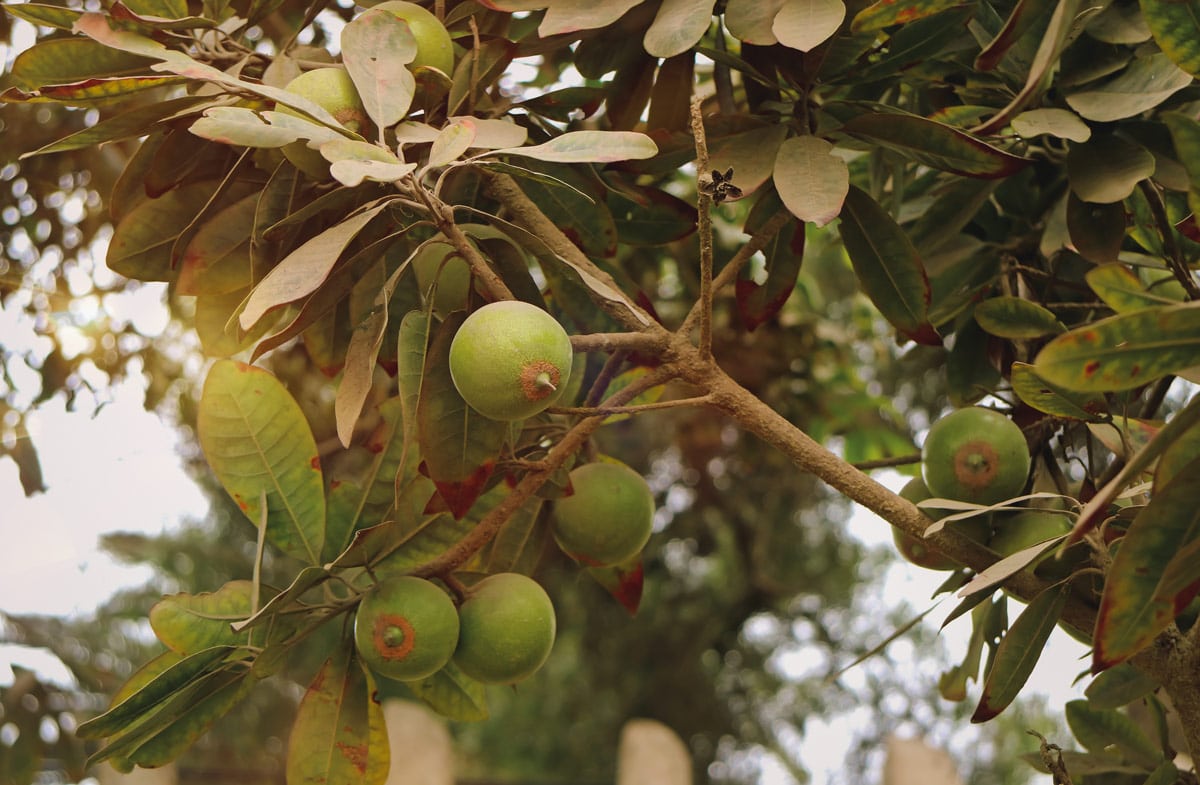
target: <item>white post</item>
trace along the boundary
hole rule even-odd
[[[383,707],[390,746],[390,767],[386,785],[454,785],[454,759],[451,737],[444,721],[421,704],[390,698],[384,702]]]
[[[627,722],[622,730],[618,752],[617,785],[692,785],[692,759],[684,742],[668,727],[660,722],[644,719],[635,719]]]

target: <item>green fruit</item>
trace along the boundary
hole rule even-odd
[[[514,421],[531,417],[555,403],[565,388],[571,372],[572,350],[569,336],[553,317],[540,308],[521,301],[502,301],[489,304],[475,311],[463,322],[452,342],[449,354],[449,368],[456,388],[465,401],[484,416],[501,421]]]
[[[573,558],[588,566],[605,566],[622,563],[640,552],[651,535],[655,504],[652,492],[644,478],[626,465],[605,462],[594,462],[577,467],[569,474],[571,493],[555,501],[553,512],[553,534],[560,548]]]
[[[434,313],[444,317],[447,313],[467,308],[472,282],[470,267],[466,260],[447,242],[434,240],[421,247],[412,261],[413,270],[422,296],[426,297],[436,281],[436,285],[432,306]]]
[[[409,64],[409,68],[430,67],[438,69],[449,76],[453,76],[454,62],[454,52],[450,35],[435,15],[419,5],[401,0],[389,0],[372,7],[376,9],[386,10],[408,23],[417,45],[417,52],[413,61]]]
[[[523,680],[538,670],[549,656],[555,639],[556,623],[553,605],[543,588],[533,579],[517,573],[501,573],[487,577],[474,586],[459,610],[461,630],[453,661],[469,677],[486,684],[510,684]]]
[[[970,407],[955,411],[939,420],[931,427],[922,449],[923,477],[934,496],[981,504],[992,504],[1017,496],[1024,488],[1031,463],[1027,445],[1021,429],[1009,419],[994,411],[978,407]]]
[[[347,71],[341,68],[330,67],[316,69],[303,73],[287,84],[285,90],[308,99],[327,111],[343,126],[357,134],[369,126],[370,120],[354,85]],[[298,169],[314,179],[323,180],[329,178],[329,164],[318,151],[308,147],[305,139],[287,145],[282,148],[283,155]],[[298,117],[305,117],[299,112],[281,104],[276,107],[280,113]]]
[[[892,527],[893,538],[897,549],[906,560],[918,566],[935,571],[948,571],[958,569],[961,565],[932,548],[920,538],[912,536],[896,527]],[[947,528],[952,528],[957,532],[981,543],[986,541],[991,532],[987,519],[981,516],[947,524]],[[922,478],[913,478],[900,490],[899,495],[915,504],[933,497]],[[934,509],[922,509],[928,518],[939,520],[950,512]]]
[[[1032,509],[1006,515],[999,519],[995,531],[988,545],[994,551],[1002,556],[1008,556],[1047,540],[1069,533],[1072,528],[1072,517],[1044,510]],[[1089,559],[1090,549],[1086,544],[1080,543],[1067,549],[1061,559],[1056,554],[1056,548],[1052,548],[1037,558],[1028,569],[1034,569],[1037,574],[1047,579],[1058,580],[1066,577],[1078,567],[1083,566]]]
[[[426,580],[410,576],[404,576],[384,581],[363,597],[356,613],[354,629],[356,648],[362,660],[380,675],[402,681],[423,679],[439,671],[452,657],[459,638],[459,617],[453,601],[441,588]]]

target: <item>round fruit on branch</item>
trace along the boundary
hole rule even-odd
[[[456,607],[445,591],[429,581],[411,576],[404,576],[383,581],[363,597],[356,612],[354,628],[356,649],[364,662],[380,675],[402,681],[426,678],[440,670],[452,657],[459,638],[459,620]]]
[[[893,538],[897,549],[904,558],[917,566],[936,571],[948,571],[958,569],[961,565],[934,549],[922,539],[908,534],[896,527],[892,527]],[[992,531],[986,517],[976,517],[949,524],[954,530],[981,543],[986,542]],[[911,479],[900,491],[898,495],[916,504],[934,496],[920,477]],[[933,510],[922,508],[926,515],[935,521],[947,515],[946,511]]]
[[[640,552],[651,535],[655,504],[652,491],[644,478],[628,466],[609,462],[595,462],[576,467],[569,475],[571,493],[554,501],[552,523],[554,537],[562,550],[576,560],[588,566],[606,566],[622,563]]]
[[[449,369],[456,388],[466,403],[486,417],[502,421],[521,420],[540,413],[559,399],[570,377],[573,353],[569,335],[549,313],[533,305],[519,301],[501,301],[486,305],[472,313],[459,328],[451,344],[449,355]]]
[[[454,67],[454,49],[449,33],[433,13],[414,3],[403,0],[389,0],[371,7],[375,9],[386,10],[407,23],[416,42],[417,52],[413,61],[409,64],[409,68],[430,67],[438,69],[448,76],[452,76]]]
[[[1019,426],[998,412],[980,407],[970,407],[955,411],[934,423],[930,429],[922,449],[923,478],[933,496],[986,505],[993,504],[1019,495],[1026,483],[1031,464],[1027,443]]]
[[[325,67],[302,73],[286,85],[285,90],[312,101],[327,111],[342,125],[353,132],[362,133],[370,126],[370,120],[351,78],[345,69],[334,67]],[[313,179],[324,180],[329,178],[329,164],[318,151],[309,147],[302,139],[282,147],[284,156],[297,168]],[[305,117],[301,113],[281,104],[276,107],[280,113],[297,117]]]
[[[500,573],[485,578],[471,588],[459,610],[461,631],[454,657],[455,664],[469,677],[486,684],[511,684],[525,679],[538,670],[549,656],[556,636],[556,617],[550,598],[535,580],[517,573]]]

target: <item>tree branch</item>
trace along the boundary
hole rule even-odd
[[[697,184],[697,205],[700,266],[700,357],[705,360],[711,359],[712,347],[713,283],[713,242],[711,218],[713,199],[702,185],[708,176],[709,159],[702,113],[702,99],[696,96],[690,105],[690,124],[696,148]]]
[[[600,333],[571,335],[572,348],[576,352],[612,352],[620,350],[648,353],[657,356],[665,349],[668,343],[665,334],[636,332],[632,333]]]

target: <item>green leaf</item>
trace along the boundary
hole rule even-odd
[[[1155,691],[1160,685],[1131,663],[1123,663],[1107,670],[1098,675],[1085,690],[1085,695],[1091,707],[1095,709],[1116,709],[1141,699]]]
[[[785,140],[778,150],[773,173],[773,181],[782,200],[790,212],[802,221],[824,226],[834,219],[840,212],[849,187],[849,174],[845,161],[833,154],[834,147],[831,143],[814,136],[799,136]]]
[[[1126,215],[1123,203],[1119,201],[1103,204],[1082,201],[1074,191],[1068,193],[1067,206],[1067,227],[1072,244],[1081,256],[1096,264],[1112,263],[1117,261],[1126,233]]]
[[[568,163],[593,162],[600,163],[650,158],[658,153],[657,145],[645,134],[626,131],[570,131],[542,144],[525,147],[506,148],[492,151],[496,154],[516,155],[549,162]]]
[[[655,57],[668,58],[684,53],[699,41],[711,25],[715,0],[664,0],[643,39],[643,44],[646,51]]]
[[[1175,304],[1179,302],[1177,298],[1152,292],[1142,282],[1134,271],[1122,264],[1107,264],[1089,270],[1085,275],[1087,283],[1101,300],[1119,314],[1129,313],[1149,307]]]
[[[108,142],[144,135],[150,132],[160,121],[173,116],[203,109],[227,100],[225,97],[185,96],[165,101],[156,102],[102,120],[97,123],[35,150],[23,153],[21,159],[47,154],[89,148]]]
[[[1191,75],[1200,77],[1200,0],[1138,0],[1143,16],[1159,48],[1176,64]]]
[[[772,24],[772,32],[779,42],[788,47],[804,52],[809,52],[832,37],[838,30],[845,18],[846,8],[842,0],[789,0],[777,13]],[[924,4],[930,4],[930,0],[924,0]]]
[[[197,426],[199,441],[207,459],[225,489],[253,524],[260,525],[262,494],[266,495],[266,538],[280,550],[311,565],[320,563],[325,523],[325,499],[320,459],[312,433],[298,404],[276,378],[260,368],[223,359],[211,367],[200,400]]]
[[[586,567],[586,573],[605,589],[631,616],[636,614],[642,598],[644,582],[644,570],[641,554],[637,554],[625,563],[606,567]]]
[[[1163,754],[1132,719],[1116,710],[1099,709],[1092,707],[1087,700],[1072,700],[1065,705],[1067,721],[1075,738],[1086,748],[1097,753],[1103,753],[1113,746],[1128,760],[1147,767],[1157,767],[1163,759]]]
[[[0,96],[0,102],[11,103],[46,102],[50,101],[71,104],[87,105],[92,103],[109,102],[140,92],[156,88],[162,88],[181,83],[182,79],[174,77],[150,76],[135,76],[84,80],[79,82],[57,85],[48,85],[32,92],[26,92],[14,87],[4,91]]]
[[[549,537],[548,526],[538,524],[545,500],[537,497],[530,497],[503,524],[491,544],[488,554],[485,572],[489,574],[504,572],[520,572],[524,574],[531,574],[541,556]]]
[[[322,567],[309,566],[302,569],[295,577],[290,585],[270,599],[252,615],[232,624],[233,628],[239,632],[256,627],[266,622],[277,621],[279,613],[296,601],[306,592],[330,578],[330,573]]]
[[[149,610],[149,622],[157,638],[170,649],[184,655],[193,654],[217,645],[234,645],[244,642],[243,637],[233,631],[230,624],[245,619],[251,612],[252,582],[244,580],[235,580],[226,583],[215,592],[195,594],[183,593],[166,596]]]
[[[1194,592],[1186,586],[1160,597],[1160,584],[1164,569],[1187,546],[1200,538],[1200,508],[1196,506],[1195,489],[1200,479],[1200,459],[1190,463],[1163,488],[1158,488],[1148,504],[1135,518],[1117,551],[1105,583],[1096,625],[1094,648],[1094,668],[1101,670],[1128,659],[1149,645],[1158,633],[1165,629],[1191,599]]]
[[[250,240],[253,230],[257,203],[261,194],[254,193],[215,213],[204,222],[192,237],[183,253],[177,281],[177,292],[182,295],[227,294],[252,285],[252,268],[250,256]]]
[[[370,303],[365,315],[351,314],[354,330],[346,352],[344,370],[337,389],[334,406],[337,434],[343,446],[349,448],[363,407],[374,383],[374,374],[388,321],[389,311],[388,306],[404,268],[400,267],[385,281],[379,281],[384,271],[383,265],[379,264],[372,268],[378,272],[376,276],[365,276],[357,282],[351,296],[351,304],[358,298]]]
[[[1153,175],[1155,168],[1154,156],[1143,147],[1113,135],[1094,136],[1087,143],[1071,145],[1067,158],[1067,171],[1072,191],[1083,201],[1104,204],[1121,201],[1131,195],[1139,182]]]
[[[107,264],[114,271],[128,278],[144,281],[171,281],[176,275],[170,253],[175,242],[188,228],[212,198],[218,184],[212,180],[190,184],[169,192],[155,199],[148,199],[139,203],[122,218],[115,228],[108,247]]]
[[[696,231],[697,215],[695,206],[659,188],[622,183],[618,187],[608,189],[606,196],[607,205],[612,216],[619,240],[622,244],[638,246],[661,246],[683,239]]]
[[[589,171],[556,164],[536,166],[534,177],[520,175],[520,189],[589,256],[595,258],[612,258],[617,252],[617,234],[615,222],[605,203],[605,189]],[[551,184],[537,178],[547,173],[560,182]]]
[[[1017,297],[1000,296],[987,299],[977,305],[974,311],[974,316],[979,325],[990,334],[1009,339],[1030,339],[1064,332],[1066,328],[1051,311],[1034,302]]]
[[[358,532],[346,554],[338,560],[339,567],[343,561],[348,565],[356,561],[366,561],[380,578],[410,574],[415,569],[440,556],[472,530],[479,521],[474,517],[457,519],[445,512],[422,516],[409,516],[408,520],[390,522]],[[429,489],[429,481],[421,477],[417,487]],[[421,496],[428,498],[427,490]]]
[[[1010,14],[999,31],[992,40],[985,45],[975,59],[974,66],[978,71],[991,71],[997,67],[1023,37],[1029,31],[1041,20],[1042,16],[1051,12],[1056,4],[1050,0],[1018,0],[1012,7]]]
[[[298,128],[268,123],[259,112],[245,107],[220,106],[209,109],[189,127],[189,131],[199,137],[224,144],[260,148],[278,148],[304,138]]]
[[[759,284],[745,274],[735,282],[735,296],[739,316],[748,331],[752,331],[778,314],[795,288],[803,260],[806,236],[803,222],[792,220],[787,223],[768,243],[762,250],[767,259],[767,277],[765,283]]]
[[[1036,410],[1059,417],[1090,422],[1102,422],[1108,419],[1106,399],[1101,395],[1089,395],[1066,390],[1048,383],[1038,375],[1034,366],[1019,362],[1014,362],[1011,368],[1011,383],[1014,391],[1022,401]]]
[[[966,176],[990,179],[1010,176],[1026,166],[1029,160],[998,149],[963,131],[919,116],[888,112],[859,114],[842,127],[840,131],[892,150],[907,158],[936,169]]]
[[[50,85],[74,84],[91,79],[144,75],[148,75],[154,60],[113,49],[88,39],[72,37],[40,41],[17,55],[10,68],[9,75],[14,85],[26,90],[34,90]]]
[[[1178,782],[1181,773],[1177,768],[1173,762],[1168,760],[1160,764],[1150,775],[1142,785],[1173,785]]]
[[[988,345],[992,340],[976,320],[972,319],[963,323],[955,332],[955,340],[945,360],[946,392],[951,404],[957,407],[968,406],[996,390],[1001,381],[1000,373],[991,360]]]
[[[1165,54],[1157,53],[1152,55],[1136,57],[1125,71],[1114,79],[1098,88],[1077,92],[1066,97],[1067,103],[1084,118],[1098,122],[1110,122],[1138,115],[1159,105],[1175,93],[1191,84],[1192,78],[1189,74],[1177,67]]]
[[[971,718],[971,722],[984,722],[998,715],[1015,699],[1033,671],[1051,633],[1056,626],[1064,608],[1070,589],[1069,582],[1046,589],[1037,595],[1014,622],[1000,642],[989,669],[979,704]]]
[[[846,196],[839,226],[843,241],[863,290],[887,320],[905,337],[920,342],[938,346],[941,342],[928,319],[930,288],[922,261],[907,236],[891,216],[864,191],[852,186]]]
[[[1200,307],[1193,304],[1149,308],[1100,320],[1057,337],[1039,352],[1034,363],[1038,375],[1055,385],[1066,389],[1087,392],[1101,392],[1130,389],[1151,382],[1168,374],[1200,364]]]
[[[1082,143],[1087,141],[1091,136],[1090,127],[1080,119],[1078,115],[1065,109],[1043,108],[1023,112],[1014,117],[1011,122],[1014,131],[1023,137],[1030,138],[1042,135],[1047,135]]]
[[[465,722],[475,722],[487,719],[488,715],[486,687],[462,673],[452,661],[442,669],[428,678],[406,683],[414,695],[439,714],[452,721]]]
[[[2,11],[36,25],[70,31],[82,12],[79,10],[60,6],[28,2],[20,3],[5,3]]]
[[[1200,453],[1200,425],[1192,424],[1180,433],[1173,435],[1172,439],[1162,452],[1155,469],[1154,482],[1154,488],[1163,488]]]
[[[1169,112],[1163,114],[1162,118],[1170,132],[1177,156],[1186,169],[1190,183],[1188,202],[1193,214],[1200,213],[1200,122],[1184,114]],[[1196,50],[1200,56],[1200,47]]]
[[[387,201],[381,199],[307,241],[273,268],[253,290],[239,318],[239,322],[243,329],[249,329],[268,311],[278,306],[301,299],[317,290],[328,277],[346,247],[367,225],[387,207]]]
[[[381,722],[371,714],[381,714],[381,709],[375,701],[373,680],[353,654],[353,647],[347,639],[320,670],[301,700],[289,740],[286,773],[288,785],[380,785],[386,778],[389,762],[389,749],[386,744],[375,744],[378,740],[371,727]]]
[[[416,88],[415,78],[407,66],[417,54],[417,43],[408,23],[389,11],[368,9],[348,23],[341,33],[341,45],[345,66],[356,88],[368,115],[378,128],[388,128],[402,120],[408,113]]]
[[[913,0],[912,2],[896,3],[892,0],[880,0],[858,12],[851,23],[851,31],[857,33],[878,31],[893,25],[904,24],[961,5],[957,0]]]

